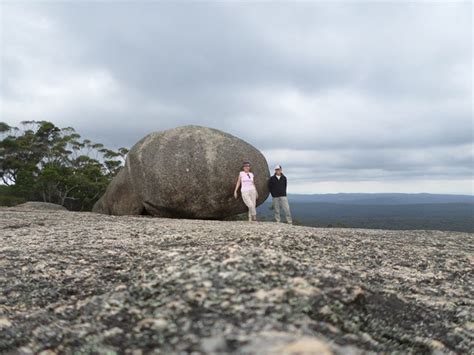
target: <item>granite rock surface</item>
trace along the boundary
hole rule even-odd
[[[360,229],[323,229],[264,222],[234,222],[103,215],[91,213],[55,211],[25,211],[19,208],[2,208],[0,212],[0,353],[96,353],[123,354],[216,353],[273,354],[348,354],[389,353],[466,354],[473,349],[473,235],[453,232],[364,230]]]

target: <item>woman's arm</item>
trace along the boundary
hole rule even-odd
[[[253,181],[256,193],[256,197],[258,200],[258,192],[255,182],[255,175],[253,178]]]
[[[239,188],[241,183],[240,178],[240,174],[237,179],[237,180],[234,192],[234,198],[237,199],[238,197],[238,196],[237,192]]]

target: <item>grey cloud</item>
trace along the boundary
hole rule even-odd
[[[277,2],[273,3],[163,2],[99,2],[19,4],[2,3],[2,41],[0,93],[2,102],[1,119],[13,124],[23,119],[48,119],[64,126],[74,126],[84,135],[115,147],[131,145],[148,132],[186,124],[200,124],[228,131],[269,152],[270,162],[280,158],[272,153],[276,148],[291,151],[287,165],[299,178],[304,176],[303,167],[295,161],[299,150],[309,150],[332,157],[339,163],[334,166],[326,160],[327,174],[340,174],[341,178],[356,170],[380,180],[389,173],[400,179],[415,175],[442,176],[465,177],[469,175],[472,152],[445,159],[451,150],[473,144],[472,107],[472,60],[471,3],[371,3]],[[405,159],[390,155],[385,149],[402,149]],[[428,159],[419,158],[419,151],[431,152]],[[312,177],[311,158],[307,158],[306,167]],[[384,173],[379,177],[375,176],[377,168]],[[347,149],[355,151],[348,157]]]

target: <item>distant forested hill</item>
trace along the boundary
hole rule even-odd
[[[289,195],[289,198],[293,216],[297,223],[305,225],[323,227],[345,227],[407,230],[416,229],[423,229],[470,232],[474,234],[474,197],[465,195],[406,194],[331,194],[327,195]],[[258,208],[260,216],[266,219],[272,219],[273,215],[271,208],[271,197],[265,203]]]
[[[411,204],[424,204],[455,203],[474,203],[474,196],[470,195],[429,194],[425,193],[412,194],[402,193],[339,193],[335,194],[290,194],[289,197],[293,202],[322,202],[342,204],[353,204],[376,205]]]

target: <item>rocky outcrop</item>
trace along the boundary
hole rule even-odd
[[[472,254],[474,239],[472,234],[430,231],[395,231],[352,229],[322,229],[263,222],[253,223],[97,215],[93,213],[24,211],[0,208],[0,353],[63,353],[174,354],[178,353],[243,354],[446,354],[467,354],[473,349]]]
[[[45,202],[33,201],[29,201],[24,203],[17,205],[12,208],[17,209],[23,209],[44,210],[60,210],[67,211],[67,209],[63,206],[57,204]]]
[[[267,181],[269,177],[269,169],[265,157],[255,148],[241,139],[215,129],[197,126],[185,126],[150,134],[134,145],[128,154],[124,169],[113,179],[104,195],[94,206],[93,212],[117,215],[138,215],[143,214],[164,217],[218,219],[245,212],[247,209],[241,198],[235,200],[232,193],[243,161],[251,161],[259,196],[257,203],[262,204],[268,196]]]

